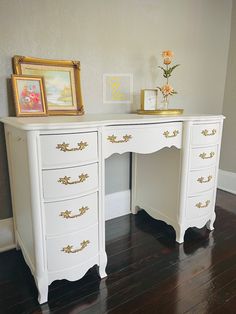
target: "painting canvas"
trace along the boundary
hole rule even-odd
[[[81,98],[79,69],[80,65],[79,61],[66,61],[42,59],[16,56],[13,58],[14,64],[14,69],[17,74],[43,76],[45,83],[45,92],[47,101],[48,114],[83,114],[82,97]]]
[[[32,75],[43,76],[45,80],[46,91],[47,99],[47,103],[49,110],[76,110],[77,107],[75,91],[72,90],[72,86],[74,83],[73,69],[69,68],[64,68],[45,66],[43,68],[39,65],[31,65],[29,66],[25,64],[22,67],[22,73],[26,75]]]
[[[46,110],[44,93],[43,86],[43,78],[39,77],[21,76],[13,75],[12,78],[14,96],[15,100],[16,110],[16,115],[21,116],[44,115],[46,114]]]

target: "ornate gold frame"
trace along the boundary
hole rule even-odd
[[[14,97],[16,113],[16,116],[25,116],[23,117],[30,116],[45,116],[47,115],[46,104],[46,99],[44,91],[45,90],[43,77],[20,75],[12,75],[12,85]],[[18,91],[17,80],[27,80],[38,81],[39,83],[41,96],[42,102],[43,111],[41,112],[29,112],[22,112],[20,107],[20,103]]]
[[[13,69],[14,73],[20,75],[24,74],[22,70],[22,65],[39,65],[43,67],[56,67],[65,67],[73,69],[74,79],[75,86],[70,86],[74,91],[76,100],[74,105],[76,106],[76,110],[51,110],[48,107],[48,115],[83,115],[84,111],[81,92],[80,71],[80,61],[56,60],[44,59],[25,56],[19,56],[17,55],[13,57]]]

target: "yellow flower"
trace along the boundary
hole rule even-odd
[[[161,90],[162,94],[165,96],[171,95],[174,91],[173,87],[171,85],[167,84],[163,86],[162,85]]]
[[[162,57],[165,58],[173,58],[174,55],[172,51],[171,50],[167,50],[162,52]]]

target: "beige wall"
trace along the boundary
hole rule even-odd
[[[0,111],[0,116],[7,116],[12,110],[8,107],[13,103],[7,78],[12,74],[11,57],[16,54],[47,58],[81,60],[81,67],[82,87],[85,109],[87,113],[103,112],[128,112],[139,108],[139,93],[141,88],[155,87],[163,82],[160,72],[157,67],[161,62],[161,51],[165,49],[171,49],[175,52],[176,61],[182,65],[177,68],[171,81],[178,92],[171,100],[172,106],[184,107],[186,113],[221,113],[222,109],[230,30],[231,0],[118,0],[0,0],[0,98],[1,102]],[[134,105],[104,105],[102,99],[102,73],[134,73]],[[128,170],[129,154],[120,159],[116,156],[109,160],[107,167],[110,183],[107,187],[107,193],[127,189],[129,174],[123,174],[117,179],[113,170],[122,165]],[[7,187],[5,153],[1,150],[0,160],[1,168],[5,170],[0,175],[1,190],[0,195],[4,195],[5,203],[0,205],[0,211],[4,217],[10,214],[9,192]]]
[[[236,173],[236,39],[236,0],[233,0],[233,5],[231,22],[231,26],[230,47],[229,52],[227,72],[227,76],[225,88],[224,102],[223,109],[223,114],[227,117],[224,124],[223,139],[222,144],[221,157],[220,168],[223,170],[232,172]]]

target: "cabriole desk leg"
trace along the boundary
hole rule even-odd
[[[176,242],[178,242],[180,244],[184,242],[184,238],[185,232],[186,231],[183,227],[177,226],[174,227],[176,234]]]
[[[42,304],[47,302],[48,300],[48,283],[46,279],[42,278],[38,278],[36,279],[36,283],[38,290],[38,300],[39,304]]]
[[[214,225],[213,227],[216,217],[216,215],[214,211],[211,218],[209,221],[208,221],[206,225],[207,229],[211,231],[214,230]]]

